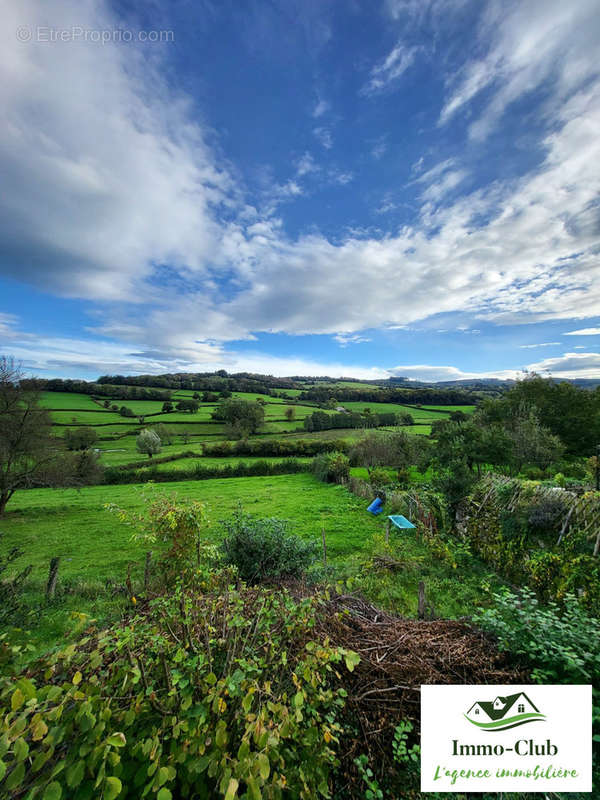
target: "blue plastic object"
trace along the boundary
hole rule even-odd
[[[402,515],[391,515],[387,517],[397,528],[402,529],[414,529],[415,525]]]
[[[382,513],[383,509],[383,501],[379,498],[375,498],[369,506],[368,505],[367,511],[375,515]]]

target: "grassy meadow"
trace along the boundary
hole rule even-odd
[[[169,482],[152,490],[177,493],[180,497],[197,499],[205,502],[210,522],[206,528],[206,538],[217,542],[221,535],[219,522],[240,507],[259,516],[275,516],[288,520],[293,531],[321,547],[322,528],[326,533],[328,569],[336,579],[351,582],[361,574],[373,540],[382,534],[385,522],[366,513],[366,503],[338,485],[324,485],[309,473],[205,480],[177,480],[177,473],[199,466],[214,469],[262,461],[273,465],[286,457],[233,456],[204,458],[201,445],[224,439],[224,424],[211,419],[216,403],[201,403],[198,412],[162,412],[162,400],[111,400],[107,410],[103,398],[96,402],[89,395],[65,392],[42,392],[41,404],[50,411],[54,436],[62,437],[67,429],[89,425],[99,437],[94,445],[103,467],[117,468],[136,463],[141,476],[154,470],[169,474]],[[112,503],[132,512],[141,512],[144,502],[144,484],[115,484],[72,489],[39,489],[16,492],[1,526],[6,546],[19,546],[24,552],[18,564],[33,566],[27,588],[34,603],[44,607],[43,621],[38,624],[34,616],[23,623],[32,626],[33,641],[45,647],[70,630],[70,612],[78,611],[107,620],[119,615],[129,602],[121,590],[129,568],[134,582],[141,574],[145,547],[132,541],[130,528],[104,507]],[[297,399],[300,390],[288,390],[286,398],[234,391],[233,396],[263,404],[266,420],[254,438],[319,440],[358,439],[365,433],[363,429],[337,429],[306,433],[302,421],[317,408],[314,404],[301,404]],[[429,435],[433,421],[449,416],[454,407],[413,408],[395,403],[339,403],[350,411],[411,413],[416,424],[402,429],[415,435]],[[397,540],[398,549],[423,562],[435,564],[431,585],[441,587],[453,578],[452,570],[427,554],[427,545],[410,532]],[[164,441],[157,457],[151,460],[136,449],[136,436],[142,428],[165,424],[170,432],[170,443]],[[412,614],[416,601],[416,575],[410,571],[395,578],[394,600],[389,602]],[[51,557],[61,557],[59,593],[49,609],[44,604],[44,588]],[[450,614],[461,614],[461,606],[448,587],[439,591],[436,600]],[[478,578],[467,580],[466,594],[474,601],[482,597]],[[172,392],[172,403],[195,394],[190,389]],[[135,417],[122,417],[112,406],[130,408]],[[364,478],[364,468],[354,468],[352,474]],[[294,410],[293,420],[284,418],[287,407]],[[157,459],[176,457],[173,461],[156,464]],[[353,382],[339,382],[340,387],[354,387]],[[310,458],[295,459],[308,466]]]

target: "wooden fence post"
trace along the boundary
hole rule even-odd
[[[425,585],[424,581],[419,581],[418,588],[418,619],[425,619],[426,610],[426,606]]]
[[[55,594],[56,586],[57,582],[60,557],[53,557],[50,562],[49,575],[46,590],[46,599],[49,600],[53,598]]]

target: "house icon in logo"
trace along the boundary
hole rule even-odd
[[[525,693],[521,691],[515,694],[504,696],[498,696],[492,701],[476,701],[469,709],[464,716],[470,722],[483,730],[490,731],[504,730],[524,724],[545,719],[545,715],[541,713]]]

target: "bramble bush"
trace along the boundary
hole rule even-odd
[[[338,452],[331,452],[329,453],[323,453],[315,457],[312,462],[312,471],[319,480],[326,482],[332,482],[339,483],[349,478],[350,470],[350,465],[348,457],[344,453]]]
[[[241,578],[248,583],[254,583],[266,579],[285,577],[298,577],[306,571],[315,560],[317,549],[315,544],[290,533],[288,523],[284,520],[276,518],[258,519],[239,510],[231,519],[223,521],[224,539],[220,549],[225,562],[236,567]]]
[[[337,684],[344,664],[351,671],[359,660],[357,654],[311,638],[319,597],[296,602],[285,592],[232,586],[230,570],[198,570],[194,579],[149,603],[142,613],[104,632],[90,628],[81,640],[35,661],[19,674],[0,678],[0,796],[8,798],[102,800],[197,798],[313,798],[329,796],[329,773],[336,763],[335,747],[341,730],[337,718],[346,694]]]

